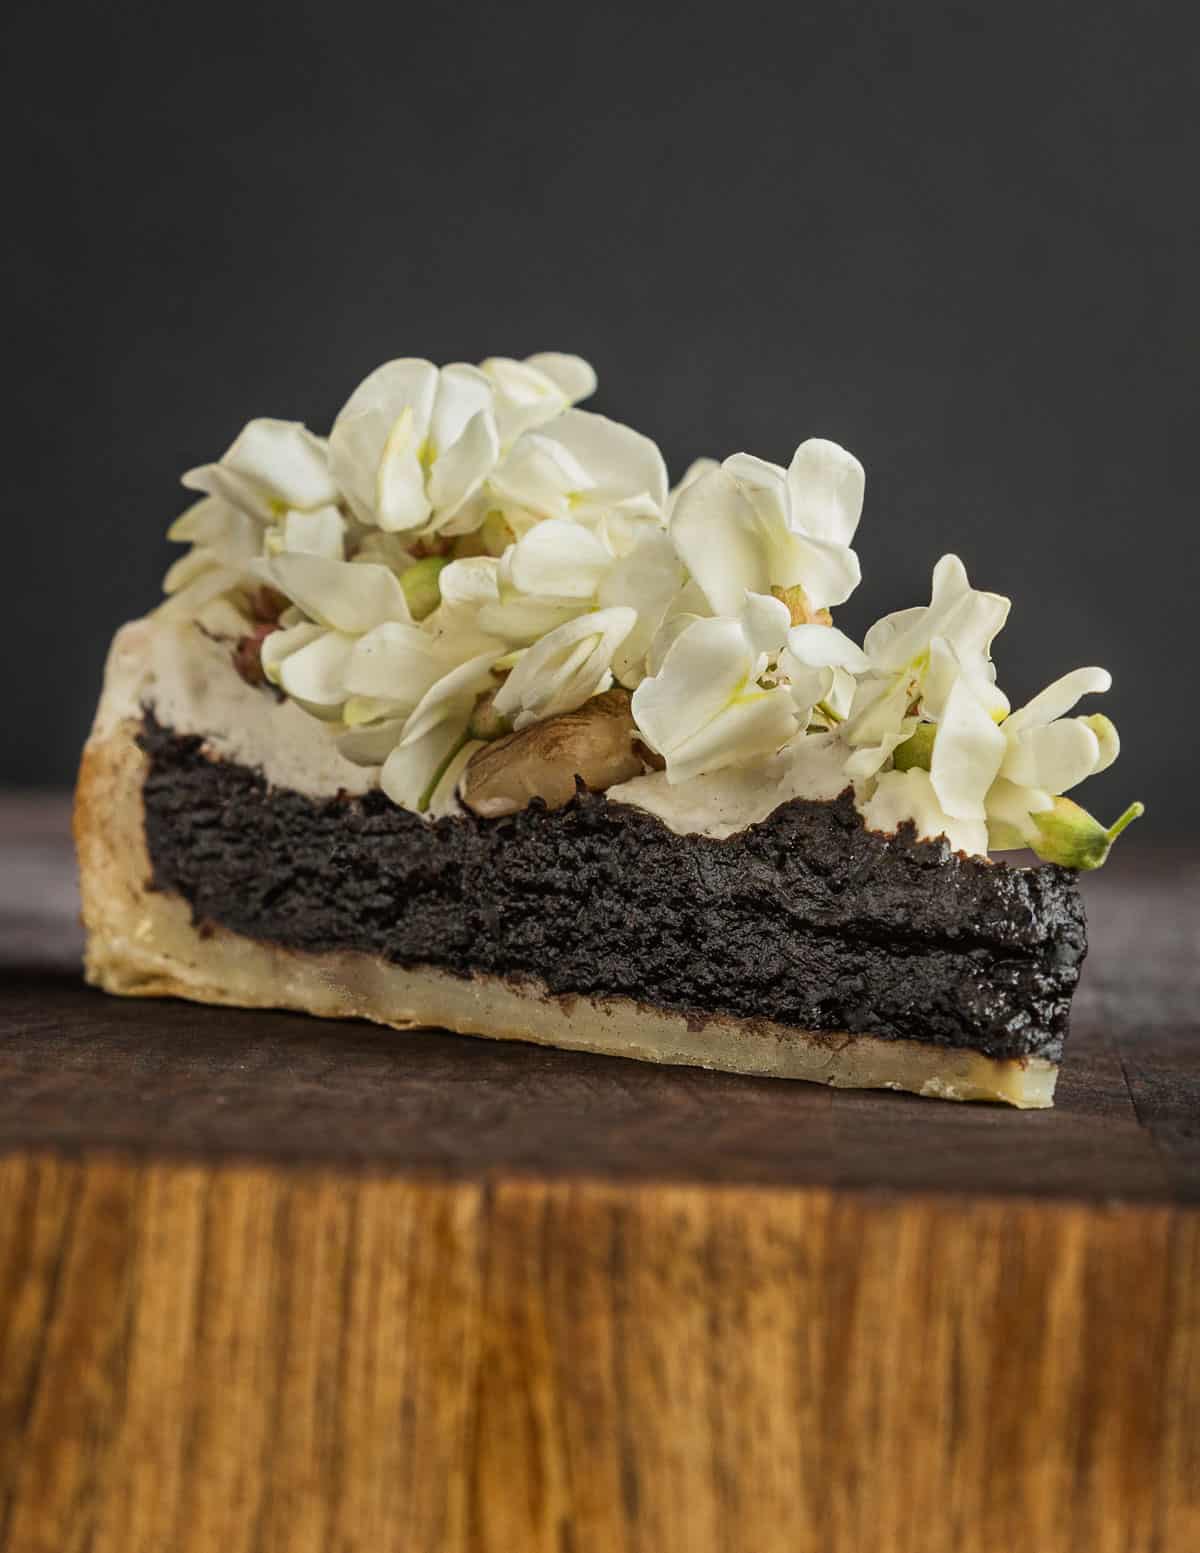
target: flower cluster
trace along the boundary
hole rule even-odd
[[[832,441],[806,440],[786,468],[743,454],[695,463],[673,490],[656,444],[628,427],[575,407],[596,388],[593,369],[573,355],[548,354],[440,367],[416,358],[387,362],[353,392],[325,440],[296,422],[252,420],[221,459],[183,477],[202,498],[169,531],[192,547],[166,576],[167,613],[200,620],[215,605],[238,609],[256,653],[255,671],[328,727],[346,758],[379,768],[380,787],[397,803],[432,815],[452,811],[464,768],[489,741],[578,708],[615,686],[625,690],[639,741],[667,786],[777,757],[803,765],[810,733],[831,734],[867,825],[890,832],[903,823],[970,853],[1021,846],[1074,866],[1095,867],[1139,805],[1106,830],[1062,794],[1116,758],[1118,738],[1108,718],[1067,716],[1080,696],[1109,687],[1100,668],[1069,673],[1015,713],[996,684],[990,644],[1008,616],[1008,600],[973,589],[958,558],[946,555],[934,569],[931,603],[884,617],[859,645],[833,626],[830,611],[850,597],[861,576],[853,545],[866,484],[860,462]]]

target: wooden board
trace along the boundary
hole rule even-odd
[[[825,1089],[286,1016],[109,1000],[81,986],[62,804],[11,800],[0,806],[0,1549],[140,1553],[275,1549],[751,1553],[1049,1553],[1200,1549],[1200,859],[1194,854],[1128,850],[1088,885],[1094,941],[1055,1112],[1027,1113]]]

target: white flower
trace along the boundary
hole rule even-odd
[[[616,554],[602,535],[603,531],[567,519],[544,519],[528,531],[497,560],[479,556],[451,563],[441,574],[443,605],[432,623],[436,629],[473,627],[517,645],[528,645],[580,615],[617,607],[635,610],[637,620],[620,645],[612,666],[619,681],[632,689],[644,674],[647,650],[683,580],[683,571],[668,536],[655,520],[645,520],[629,550]]]
[[[866,672],[868,661],[862,649],[836,627],[814,624],[803,624],[790,628],[785,649],[779,658],[779,673],[786,681],[805,726],[819,702],[833,713],[836,720],[844,718],[851,703],[855,688],[855,675]]]
[[[219,595],[233,589],[243,580],[262,547],[262,527],[256,520],[221,497],[210,496],[193,505],[172,524],[167,536],[170,540],[190,544],[190,550],[171,565],[163,581],[163,590],[169,597],[162,610],[172,615],[191,616]]]
[[[505,643],[472,631],[436,635],[419,625],[385,621],[355,641],[343,671],[343,685],[349,697],[342,712],[345,722],[352,727],[408,716],[442,677],[468,660],[483,656],[494,662],[506,654]]]
[[[264,537],[264,549],[267,555],[292,554],[313,555],[336,561],[345,559],[347,523],[336,505],[330,504],[310,511],[287,511],[280,522],[267,530]]]
[[[982,855],[990,845],[998,849],[1027,846],[1042,850],[1043,837],[1036,816],[1053,813],[1062,794],[1112,763],[1120,749],[1115,727],[1104,716],[1064,717],[1082,695],[1107,690],[1112,680],[1105,670],[1087,667],[1064,676],[998,725],[965,674],[952,682],[935,727],[926,770],[916,767],[882,773],[863,814],[871,827],[891,831],[901,819],[912,819],[921,837],[947,836],[955,847]]]
[[[701,457],[696,459],[689,465],[680,479],[669,491],[664,515],[669,519],[672,515],[682,493],[703,476],[720,467],[720,461],[707,457]]]
[[[612,685],[612,657],[638,621],[635,610],[625,607],[615,607],[584,614],[554,629],[523,652],[493,702],[496,714],[511,721],[515,730],[574,709]]]
[[[845,602],[861,578],[858,560],[850,546],[861,515],[865,478],[859,461],[834,443],[813,439],[800,445],[788,469],[739,453],[692,479],[676,495],[669,527],[680,556],[717,615],[736,616],[747,591],[764,594],[802,587],[809,607],[814,611]]]
[[[404,592],[394,572],[381,565],[339,561],[309,554],[284,554],[255,562],[255,574],[290,600],[308,619],[284,631],[270,634],[263,643],[262,662],[266,676],[297,700],[313,708],[339,708],[348,695],[344,677],[357,639],[385,622],[413,623]]]
[[[1121,749],[1116,728],[1105,716],[1065,717],[1083,695],[1108,691],[1112,677],[1102,668],[1088,667],[1063,675],[999,725],[1004,743],[996,778],[987,791],[985,804],[995,846],[1037,845],[1041,835],[1033,815],[1054,809],[1054,799],[1111,765]],[[1023,839],[1017,844],[1008,832],[1013,830]],[[983,778],[976,777],[976,789]]]
[[[458,363],[439,369],[428,361],[410,358],[392,361],[377,369],[355,390],[335,421],[329,444],[331,469],[357,520],[393,532],[462,532],[476,526],[483,516],[471,504],[500,455],[492,381],[476,367]]]
[[[940,718],[952,686],[962,677],[969,685],[992,719],[1006,714],[1009,702],[996,685],[990,653],[992,641],[1005,622],[1011,604],[1007,598],[971,588],[963,564],[955,555],[943,556],[934,569],[930,603],[886,616],[869,629],[862,645],[870,668],[859,680],[842,734],[856,751],[848,763],[848,774],[859,780],[874,775],[885,765],[893,750],[910,737],[921,715]]]
[[[524,433],[551,420],[577,402],[595,393],[597,377],[589,363],[577,356],[550,352],[533,355],[520,361],[504,357],[493,357],[481,362],[481,369],[493,384],[495,391],[495,412],[501,447],[508,448]]]
[[[534,522],[550,518],[571,519],[586,526],[618,516],[661,518],[667,498],[667,474],[661,455],[655,443],[630,428],[594,413],[570,409],[546,425],[521,437],[488,481],[488,502],[502,511],[516,533],[522,533]]]
[[[784,685],[767,688],[760,683],[770,660],[783,650],[791,621],[787,606],[768,596],[754,595],[746,598],[737,618],[692,619],[674,638],[656,674],[643,680],[632,697],[633,716],[648,745],[665,758],[667,781],[674,784],[733,765],[745,764],[777,751],[797,732],[798,723],[791,691]]]
[[[1008,712],[1008,700],[995,684],[995,672],[990,655],[991,643],[1006,622],[1011,605],[1007,597],[971,588],[962,560],[951,554],[943,556],[934,567],[930,604],[885,616],[868,631],[863,644],[873,675],[905,677],[918,682],[927,707],[935,716],[952,684],[961,675],[965,676],[981,702],[997,717]]]
[[[221,498],[262,523],[277,520],[290,510],[310,511],[338,502],[338,493],[329,466],[329,450],[325,441],[299,423],[270,419],[250,420],[219,462],[188,471],[181,479],[186,488]]]
[[[336,506],[337,493],[329,473],[326,444],[299,423],[258,418],[248,423],[219,462],[193,469],[182,477],[185,488],[206,493],[205,498],[188,509],[168,530],[168,539],[192,544],[191,550],[171,567],[164,581],[164,591],[172,596],[167,607],[172,614],[194,615],[210,600],[244,582],[250,565],[268,545],[272,550],[320,548],[320,553],[339,555],[344,524]]]
[[[490,651],[468,660],[438,679],[423,696],[404,723],[398,742],[384,761],[380,774],[381,789],[400,806],[424,812],[449,764],[465,743],[472,714],[480,694],[496,685],[492,670],[495,654]]]
[[[981,821],[962,820],[951,817],[942,809],[928,772],[920,768],[904,771],[888,770],[879,777],[872,795],[862,806],[863,819],[868,829],[893,834],[903,822],[912,822],[918,839],[935,840],[944,836],[952,848],[969,854],[982,855],[987,851],[988,837],[987,826]]]

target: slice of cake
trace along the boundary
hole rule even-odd
[[[354,392],[325,441],[292,422],[252,421],[221,460],[184,477],[203,496],[171,530],[192,547],[167,577],[168,602],[117,635],[80,777],[76,820],[91,981],[110,991],[369,1018],[402,1029],[425,1025],[668,1062],[1030,1106],[1050,1105],[1087,935],[1074,869],[1097,866],[1138,805],[1107,830],[1061,794],[1116,757],[1117,734],[1106,718],[1068,716],[1079,696],[1108,687],[1103,670],[1076,670],[1015,712],[997,687],[990,649],[1009,602],[972,588],[955,556],[937,563],[930,602],[883,618],[858,646],[830,623],[860,577],[852,543],[864,498],[862,466],[835,443],[803,442],[787,470],[746,455],[694,465],[672,491],[656,446],[629,428],[572,407],[595,383],[578,357],[547,356],[444,367],[407,359],[386,364]],[[1044,862],[1023,868],[990,859],[988,849],[1032,848]]]

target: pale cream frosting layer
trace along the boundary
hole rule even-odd
[[[378,785],[378,768],[354,765],[340,754],[330,726],[304,712],[298,704],[247,684],[232,666],[232,642],[210,638],[195,622],[148,616],[125,625],[115,636],[108,658],[103,689],[92,733],[93,740],[103,740],[126,719],[139,718],[148,707],[163,725],[182,735],[201,735],[212,755],[260,770],[271,784],[315,797],[345,792],[358,795]]]
[[[292,701],[246,683],[232,666],[233,639],[216,638],[195,622],[153,614],[125,625],[116,635],[110,651],[92,738],[103,739],[125,720],[140,717],[145,707],[177,734],[201,736],[212,755],[261,771],[270,784],[314,797],[364,793],[378,786],[380,768],[352,764],[339,753],[334,725],[312,717]],[[676,833],[724,838],[761,821],[791,798],[832,799],[847,787],[841,754],[832,735],[812,735],[805,738],[803,762],[780,755],[747,768],[731,769],[672,785],[661,772],[652,772],[608,789],[607,799],[651,812]]]

